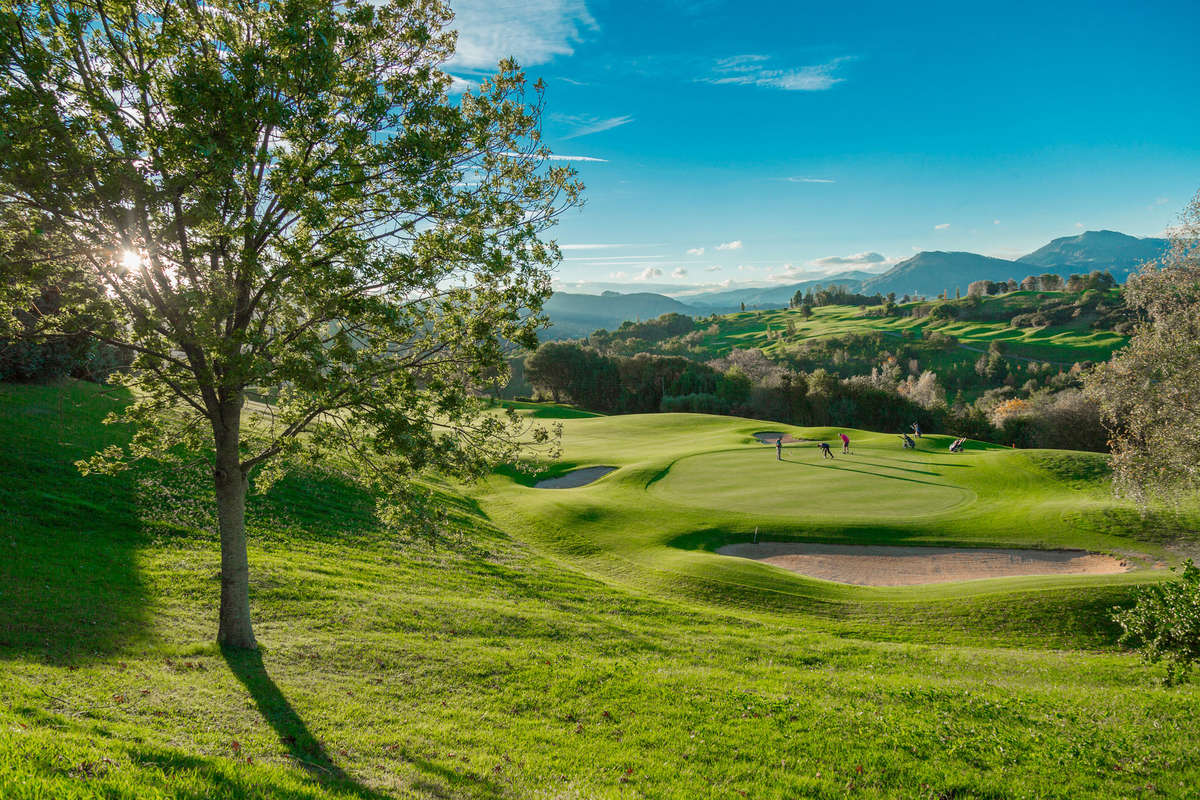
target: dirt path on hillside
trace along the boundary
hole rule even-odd
[[[1127,562],[1105,555],[1078,550],[1053,550],[845,545],[765,542],[732,544],[717,549],[718,554],[757,560],[811,577],[848,584],[871,586],[898,586],[1012,576],[1078,574],[1110,574],[1128,571],[1131,567]]]

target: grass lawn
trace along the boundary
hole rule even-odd
[[[1200,782],[1200,690],[1161,688],[1133,656],[1116,650],[1105,609],[1160,572],[1050,579],[1030,578],[877,589],[830,584],[711,552],[721,543],[745,539],[757,525],[776,539],[1080,547],[1172,561],[1174,540],[1105,494],[1103,459],[1088,454],[1007,450],[979,445],[951,459],[941,437],[926,437],[917,453],[902,453],[894,437],[852,431],[856,455],[817,467],[812,444],[788,445],[783,464],[748,434],[782,426],[724,417],[665,415],[563,419],[565,458],[547,473],[602,463],[620,468],[591,486],[557,491],[532,489],[533,476],[500,473],[478,486],[443,489],[450,520],[438,536],[407,540],[376,525],[370,497],[325,475],[299,473],[251,500],[251,590],[261,654],[224,654],[209,643],[215,633],[218,555],[201,473],[166,474],[139,468],[115,478],[79,477],[71,462],[124,435],[98,422],[119,400],[87,384],[0,389],[0,776],[0,798],[976,798],[1189,797]],[[834,431],[781,428],[814,439]]]
[[[1068,364],[1085,360],[1098,361],[1107,359],[1127,342],[1127,337],[1106,330],[1095,330],[1082,323],[1034,328],[1012,328],[1007,323],[933,320],[929,318],[896,317],[878,318],[860,316],[861,308],[849,306],[826,306],[813,309],[812,316],[806,319],[797,309],[733,313],[720,318],[716,335],[706,337],[703,344],[715,356],[723,355],[733,348],[760,348],[770,354],[782,344],[853,333],[881,333],[898,337],[906,334],[921,337],[926,329],[954,336],[959,340],[960,357],[974,360],[979,352],[986,352],[992,340],[1004,343],[1010,356]],[[1032,292],[1016,292],[984,299],[986,305],[1012,306],[1013,314],[1025,309],[1021,301],[1031,301]],[[770,337],[782,331],[786,333],[782,340]],[[789,321],[795,333],[786,334]]]

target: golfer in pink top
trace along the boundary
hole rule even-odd
[[[839,435],[843,443],[843,454],[849,454],[850,441],[848,435],[843,432]]]

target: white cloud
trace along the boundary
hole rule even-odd
[[[740,240],[734,240],[729,242],[725,242],[718,245],[716,249],[720,251],[730,251],[742,249],[744,243]]]
[[[563,251],[604,249],[630,247],[636,245],[623,243],[607,243],[603,244],[595,243],[571,243],[569,244],[560,244],[559,249]]]
[[[547,63],[557,56],[570,55],[574,52],[574,45],[583,39],[585,34],[597,30],[598,25],[588,10],[584,0],[453,0],[452,5],[456,17],[451,24],[459,33],[456,51],[449,63],[454,66],[479,70],[493,70],[500,59],[512,56],[524,67]]]
[[[1078,229],[1082,229],[1086,226],[1081,222],[1076,222],[1074,226]]]
[[[470,80],[465,79],[455,75],[450,75],[451,80],[451,84],[447,91],[451,95],[460,95],[475,88],[476,83]]]
[[[886,257],[877,252],[865,252],[844,256],[833,256],[820,258],[809,262],[812,266],[823,268],[837,267],[848,265],[874,265],[886,262]]]
[[[798,183],[831,184],[835,183],[834,179],[807,177],[803,176],[790,176],[782,179],[788,182]]]
[[[688,274],[688,270],[683,267],[678,267],[671,272],[671,277],[677,279],[686,277]]]
[[[747,54],[717,60],[713,67],[713,74],[700,80],[715,84],[752,85],[794,91],[820,91],[829,89],[844,80],[834,74],[841,64],[852,59],[847,56],[838,57],[824,63],[793,68],[777,69],[768,66],[770,56],[755,54]]]
[[[723,268],[719,265],[712,265],[705,268],[705,272],[714,272],[719,271]]]
[[[598,118],[590,116],[572,115],[557,115],[553,117],[556,121],[571,125],[572,131],[561,138],[565,140],[584,136],[608,130],[628,124],[635,120],[631,115],[625,115],[608,118]]]
[[[627,278],[627,273],[623,271],[618,271],[609,273],[609,277],[612,279],[618,279],[618,280]]]
[[[1169,202],[1169,198],[1165,196],[1161,196],[1156,198],[1153,204],[1155,206],[1160,206],[1165,204]]]
[[[758,268],[754,266],[750,265],[746,265],[738,265],[738,270],[745,272],[753,272],[758,270]]]
[[[934,226],[935,230],[943,230],[947,229],[951,227],[951,223],[941,223]]]
[[[1000,225],[1001,223],[1002,222],[998,219],[994,219],[993,222],[994,225]]]
[[[651,266],[646,268],[644,271],[634,278],[635,280],[644,281],[651,280],[657,278],[662,277],[663,272],[660,268]]]
[[[686,252],[687,255],[699,256],[703,255],[705,251],[705,247],[690,248]]]
[[[564,161],[587,162],[607,163],[607,159],[585,156],[552,154],[547,157],[550,161]],[[541,158],[541,156],[535,153],[506,152],[501,155],[514,158]]]

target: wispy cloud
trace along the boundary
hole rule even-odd
[[[492,70],[502,58],[513,56],[525,67],[546,63],[558,56],[572,55],[575,45],[589,33],[598,30],[598,25],[588,10],[584,0],[453,0],[455,16],[453,26],[458,32],[457,49],[449,64],[456,67],[478,70]]]
[[[951,227],[951,223],[941,223],[935,225],[934,228],[936,230],[943,230],[947,229]]]
[[[719,271],[723,268],[719,265],[712,265],[705,268],[705,272],[714,272]]]
[[[449,95],[460,95],[475,88],[476,83],[470,80],[450,74],[451,84],[448,90]]]
[[[844,256],[834,256],[819,258],[809,262],[813,267],[824,268],[853,265],[860,266],[880,264],[887,261],[886,257],[877,252],[865,252]]]
[[[627,273],[623,271],[618,271],[609,273],[609,277],[612,279],[623,279],[627,278]]]
[[[801,176],[790,176],[781,179],[788,182],[799,183],[822,184],[834,184],[836,181],[832,179]]]
[[[843,63],[853,59],[849,56],[842,56],[823,63],[792,68],[778,68],[771,65],[769,56],[758,54],[743,54],[718,60],[713,66],[711,74],[698,80],[714,84],[751,85],[793,91],[826,91],[845,79],[834,74]]]
[[[671,277],[678,279],[686,277],[688,274],[688,270],[683,267],[678,267],[671,272]]]
[[[998,219],[994,219],[993,222],[994,225],[1000,225],[1001,223],[1002,222]]]
[[[607,163],[607,159],[586,156],[551,154],[547,158],[552,161],[588,162]],[[506,152],[501,155],[514,158],[528,158],[537,159],[542,157],[535,153]]]
[[[644,271],[634,278],[635,280],[646,281],[661,277],[664,274],[661,268],[655,267],[647,267]]]
[[[559,249],[563,251],[604,249],[621,248],[635,246],[634,244],[620,243],[570,243],[568,244],[560,244]]]
[[[1085,227],[1083,222],[1076,222],[1074,226],[1078,229],[1082,229]]]
[[[555,121],[568,125],[573,129],[561,139],[567,140],[601,132],[625,125],[634,121],[634,117],[627,115],[605,118],[577,115],[554,115]]]
[[[716,249],[720,251],[731,251],[743,249],[743,242],[740,240],[734,240],[729,242],[725,242],[717,245]]]
[[[686,251],[686,255],[699,256],[703,255],[705,251],[705,247],[697,247],[695,248],[691,248]]]

